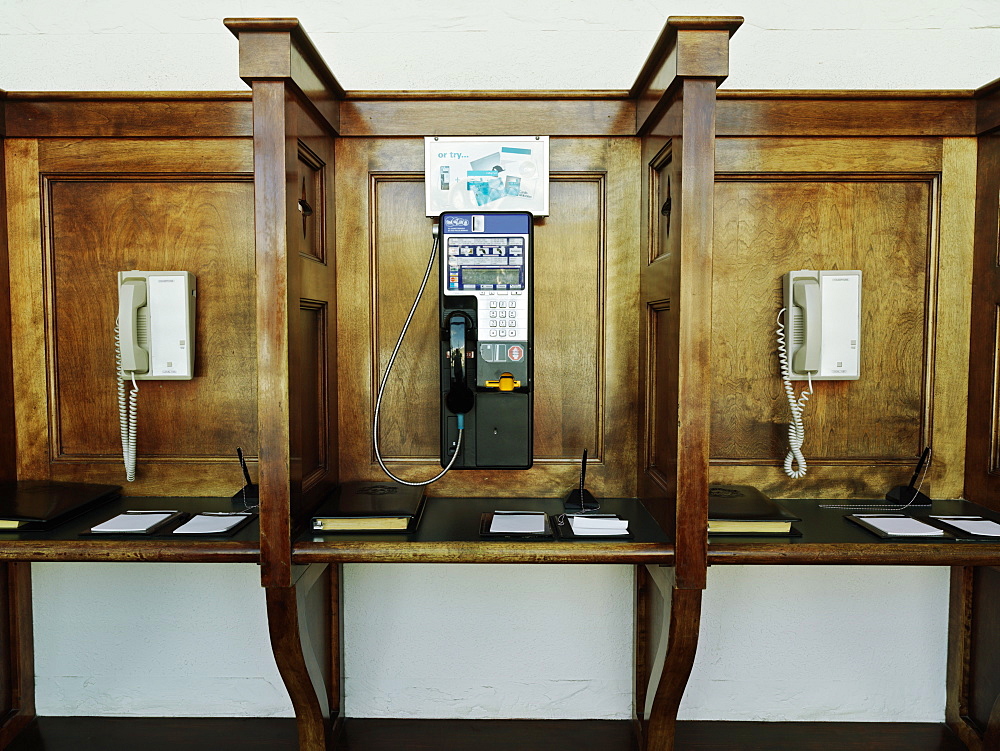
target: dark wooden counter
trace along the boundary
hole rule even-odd
[[[935,539],[922,541],[913,539],[883,540],[843,517],[848,513],[892,513],[893,509],[859,508],[866,503],[874,505],[880,501],[859,501],[849,509],[834,509],[820,508],[820,504],[847,505],[848,501],[780,500],[781,504],[803,520],[792,525],[803,533],[801,537],[754,537],[710,536],[708,559],[710,565],[731,564],[754,565],[778,564],[785,565],[831,564],[845,565],[997,565],[1000,561],[1000,537],[994,541],[968,542]],[[905,512],[917,516],[925,514],[980,515],[1000,522],[1000,516],[980,506],[962,500],[935,501],[930,509],[910,509]]]
[[[104,505],[46,532],[0,532],[0,561],[157,562],[258,562],[260,553],[258,518],[230,536],[184,536],[167,534],[146,536],[134,535],[115,535],[97,536],[85,534],[88,529],[126,510],[179,510],[191,513],[202,511],[237,511],[245,509],[243,502],[226,498],[178,497],[123,497]]]
[[[586,563],[669,564],[673,562],[673,545],[640,502],[634,499],[602,499],[600,512],[617,514],[629,520],[631,539],[561,539],[558,534],[550,540],[481,539],[479,533],[481,513],[497,510],[540,510],[550,514],[563,513],[562,502],[558,499],[429,498],[418,530],[412,534],[304,534],[294,545],[293,562],[297,564],[331,562],[510,563]]]

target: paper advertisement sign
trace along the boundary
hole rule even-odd
[[[427,216],[437,216],[446,211],[528,211],[537,216],[547,216],[549,212],[548,197],[549,157],[547,136],[509,136],[503,137],[425,137],[425,166],[426,210]]]

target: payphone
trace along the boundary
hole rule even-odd
[[[453,469],[526,469],[532,467],[533,361],[533,215],[529,212],[444,212],[435,231],[435,241],[422,282],[381,379],[376,398],[373,429],[375,456],[386,475],[404,485],[428,485]],[[380,414],[386,383],[433,269],[440,245],[439,295],[441,418],[441,463],[443,470],[432,478],[414,482],[396,476],[387,467],[380,451],[379,430]]]
[[[446,467],[453,458],[452,468],[489,468],[526,469],[532,466],[533,356],[533,320],[532,215],[527,212],[444,212],[440,219],[441,256],[440,261],[441,370],[441,464]],[[464,439],[459,446],[458,429],[464,425]]]

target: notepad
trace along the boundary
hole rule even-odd
[[[605,536],[628,535],[628,521],[614,516],[588,516],[566,515],[574,534],[578,536]]]
[[[224,534],[231,531],[242,524],[253,515],[249,513],[220,514],[206,513],[201,513],[194,516],[190,520],[173,530],[173,534],[202,534],[206,535],[217,534]]]
[[[174,517],[178,516],[180,512],[172,511],[127,511],[91,528],[89,532],[101,534],[148,534]]]
[[[546,516],[542,513],[508,513],[497,511],[494,515],[489,529],[490,533],[499,534],[542,534],[546,532]]]
[[[846,517],[882,536],[889,537],[944,537],[948,536],[946,532],[916,519],[901,515],[857,514]]]
[[[932,517],[948,525],[956,528],[971,535],[993,537],[1000,537],[1000,525],[999,523],[976,516],[938,516],[936,515]]]

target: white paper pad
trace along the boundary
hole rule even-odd
[[[600,517],[568,516],[574,535],[597,535],[604,536],[628,534],[628,521],[614,517]]]
[[[490,528],[490,533],[507,533],[540,534],[545,533],[545,514],[522,514],[494,513]]]
[[[857,518],[862,519],[868,524],[888,535],[899,536],[911,536],[940,537],[947,536],[945,532],[915,519],[908,517],[892,517],[862,514],[856,514]]]
[[[189,534],[221,534],[227,532],[244,521],[250,514],[226,515],[212,515],[198,514],[172,532],[174,533]]]
[[[963,517],[933,516],[937,519],[949,525],[957,528],[967,533],[974,535],[1000,537],[1000,524],[980,517]]]
[[[163,511],[165,512],[134,513],[123,513],[91,528],[90,532],[99,533],[144,533],[157,524],[171,516],[174,512]]]

